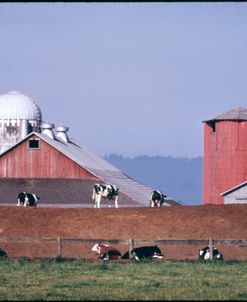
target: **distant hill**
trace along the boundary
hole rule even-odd
[[[165,194],[174,199],[187,205],[191,205],[202,204],[202,192],[203,170],[203,157],[191,158],[184,158],[186,157],[177,158],[169,156],[168,157],[162,156],[149,156],[143,155],[132,158],[124,157],[120,155],[111,154],[103,158],[135,180],[154,189],[159,189]]]

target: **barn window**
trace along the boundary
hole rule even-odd
[[[31,139],[29,140],[29,144],[28,148],[31,149],[39,149],[40,147],[40,140],[38,139]]]

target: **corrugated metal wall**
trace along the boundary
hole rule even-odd
[[[233,191],[228,194],[224,196],[224,203],[227,204],[246,204],[247,202],[247,185],[243,186],[243,187]]]
[[[203,194],[203,204],[224,204],[224,198],[219,194],[230,189],[238,184],[247,180],[247,121],[217,121],[215,121],[215,127],[211,127],[209,123],[204,123],[204,171]]]

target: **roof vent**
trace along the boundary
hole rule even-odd
[[[56,137],[60,139],[65,142],[68,142],[69,141],[67,133],[69,129],[68,127],[64,126],[58,126],[56,129]]]
[[[41,127],[41,133],[44,134],[48,136],[52,139],[56,138],[54,136],[53,130],[52,129],[54,128],[54,124],[49,123],[45,122],[42,122]]]

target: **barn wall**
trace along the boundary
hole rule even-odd
[[[5,153],[0,159],[0,177],[17,178],[66,178],[93,179],[97,179],[96,177],[64,155],[60,152],[55,149],[44,141],[40,139],[40,149],[28,149],[28,140],[23,141],[22,143],[14,148],[9,152]],[[32,138],[37,136],[33,135]]]
[[[224,198],[219,194],[226,191],[242,182],[246,181],[247,177],[247,121],[238,122],[240,121],[215,121],[215,129],[206,123],[204,127],[204,171],[203,194],[203,204],[224,204]]]
[[[0,204],[17,204],[17,197],[19,193],[23,191],[36,193],[40,198],[38,202],[38,206],[41,205],[58,204],[62,205],[80,204],[86,206],[93,207],[94,205],[92,198],[93,187],[95,183],[95,180],[83,179],[56,179],[52,178],[48,179],[42,178],[43,179],[35,178],[3,178],[0,182]],[[130,198],[124,193],[120,192],[119,195],[119,208],[127,205],[137,205],[139,204]],[[108,200],[102,199],[102,205],[108,204]],[[114,203],[111,204],[114,206]]]

